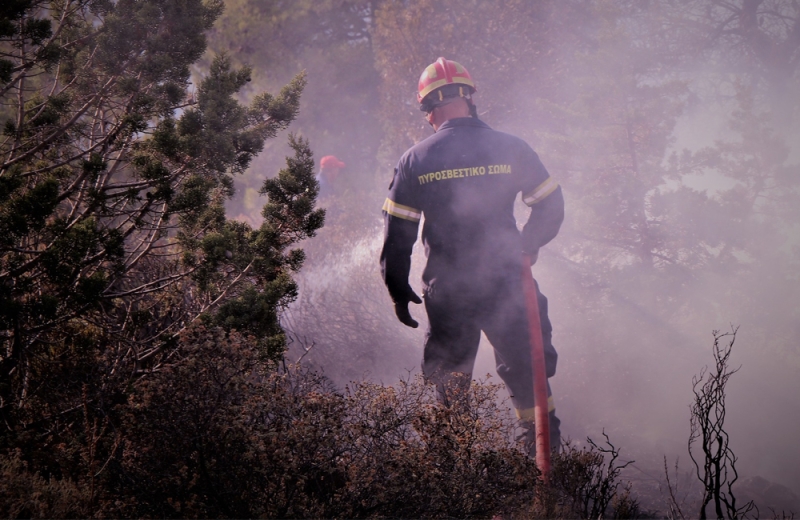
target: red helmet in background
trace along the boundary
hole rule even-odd
[[[321,158],[320,163],[320,171],[317,178],[321,181],[331,184],[337,179],[341,169],[345,167],[345,163],[341,162],[335,155],[328,155]]]
[[[468,97],[477,90],[473,81],[467,69],[457,62],[440,57],[425,69],[419,79],[417,99],[422,105],[428,95],[441,88],[438,101],[442,101],[445,97]],[[454,86],[441,89],[449,85]]]
[[[338,169],[342,168],[346,165],[335,156],[329,155],[321,158],[320,163],[320,167],[323,169],[327,169],[334,168]]]

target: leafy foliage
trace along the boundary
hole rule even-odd
[[[294,156],[278,177],[267,181],[268,212],[259,228],[225,218],[224,203],[233,194],[233,176],[243,172],[265,144],[295,119],[306,78],[299,74],[276,95],[261,93],[247,106],[235,98],[251,78],[250,68],[234,69],[226,55],[217,56],[190,96],[190,68],[205,50],[205,32],[222,12],[220,1],[131,1],[107,2],[69,0],[4,4],[8,17],[0,29],[0,58],[13,65],[0,90],[5,133],[0,143],[0,310],[0,449],[9,455],[8,464],[31,482],[83,483],[79,509],[21,504],[9,514],[84,515],[97,509],[101,476],[122,451],[123,406],[140,377],[159,371],[178,355],[181,333],[197,320],[251,334],[253,346],[264,360],[279,360],[286,343],[276,315],[297,294],[292,274],[301,268],[305,255],[293,246],[321,228],[325,211],[314,209],[317,191],[308,141],[291,137]]]

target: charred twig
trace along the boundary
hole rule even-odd
[[[704,367],[699,376],[693,377],[693,390],[695,398],[691,408],[690,435],[688,442],[689,453],[696,468],[696,474],[704,489],[700,512],[700,519],[707,518],[707,506],[713,502],[715,518],[739,519],[747,516],[756,507],[752,501],[738,508],[732,488],[739,476],[735,464],[738,459],[729,445],[729,436],[724,427],[726,412],[726,386],[731,376],[741,368],[730,369],[729,361],[738,328],[732,328],[732,332],[722,333],[713,330],[714,342],[713,353],[715,361],[713,372]],[[696,457],[693,450],[699,444],[703,459]],[[720,343],[724,338],[730,338],[725,346]]]

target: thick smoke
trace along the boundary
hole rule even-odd
[[[446,56],[466,64],[479,86],[476,102],[482,118],[495,128],[525,137],[565,191],[567,219],[558,238],[543,250],[533,272],[549,302],[560,366],[551,382],[564,434],[578,442],[606,431],[641,470],[638,479],[660,478],[664,455],[685,470],[692,469],[686,451],[693,377],[711,362],[712,330],[739,327],[731,364],[742,367],[729,384],[727,427],[742,478],[757,475],[786,485],[800,495],[800,377],[800,329],[798,325],[797,220],[800,150],[796,112],[798,88],[781,90],[785,98],[751,78],[752,55],[730,56],[710,44],[674,59],[652,42],[642,44],[640,33],[626,38],[586,20],[586,34],[550,34],[550,58],[536,62],[552,68],[560,92],[542,76],[510,67],[497,72],[479,48]],[[282,77],[259,81],[271,87],[302,68],[308,71],[309,84],[295,129],[307,135],[318,158],[333,153],[347,164],[335,192],[320,202],[329,211],[325,229],[304,245],[309,260],[298,277],[301,294],[284,316],[292,343],[287,357],[320,368],[339,385],[364,377],[390,383],[419,369],[426,322],[422,305],[411,309],[421,328],[412,331],[398,323],[377,270],[383,229],[380,211],[399,148],[430,133],[412,103],[417,71],[407,79],[407,100],[388,95],[369,53],[353,43],[359,55],[310,46],[295,57],[297,66]],[[259,200],[254,193],[262,177],[278,170],[282,149],[268,149],[239,187],[239,199],[228,211],[257,223]],[[638,171],[622,169],[615,136],[627,122],[638,126],[639,169],[644,180],[629,181]],[[646,256],[613,226],[635,226],[639,218],[663,247]],[[483,339],[473,375],[499,382],[490,345]],[[618,11],[619,24],[647,24],[646,16],[677,16],[632,7]],[[608,58],[586,49],[584,38],[624,39],[625,49],[607,45]],[[405,132],[408,143],[386,142],[404,123],[391,117],[398,112],[420,120]],[[418,243],[413,260],[411,284],[419,292],[424,256]],[[416,71],[439,55],[433,50],[407,66]],[[780,184],[757,195],[752,192],[760,182]],[[797,25],[800,13],[778,2]],[[736,212],[738,201],[755,209],[751,213]],[[664,64],[655,72],[640,64],[650,61]],[[773,133],[752,133],[758,123]],[[517,213],[520,224],[528,217],[520,206]],[[784,81],[797,87],[797,72]]]

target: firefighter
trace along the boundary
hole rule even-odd
[[[536,153],[520,138],[494,130],[479,119],[472,98],[477,89],[468,71],[456,61],[440,58],[426,68],[420,77],[417,99],[434,134],[409,149],[398,162],[383,209],[385,230],[380,269],[400,321],[411,328],[419,326],[409,312],[409,303],[424,303],[429,323],[425,341],[422,367],[424,376],[438,386],[440,399],[446,399],[444,388],[456,373],[471,377],[482,330],[494,348],[497,372],[507,386],[523,431],[523,439],[532,456],[535,448],[533,425],[534,406],[530,338],[520,272],[523,253],[535,262],[540,248],[555,238],[564,218],[564,201],[560,187],[549,175]],[[422,275],[423,291],[421,300],[408,283],[413,244],[417,241],[419,221],[425,216],[422,236],[427,262]],[[552,327],[547,315],[547,300],[537,289],[548,377],[554,376],[557,356],[551,342]],[[521,232],[517,228],[513,208],[518,193],[532,212]],[[551,447],[560,446],[560,424],[550,395],[549,400]]]
[[[319,197],[326,197],[333,194],[336,181],[342,168],[346,165],[334,155],[328,155],[321,158],[320,163],[320,170],[317,175],[316,178],[320,186]]]

